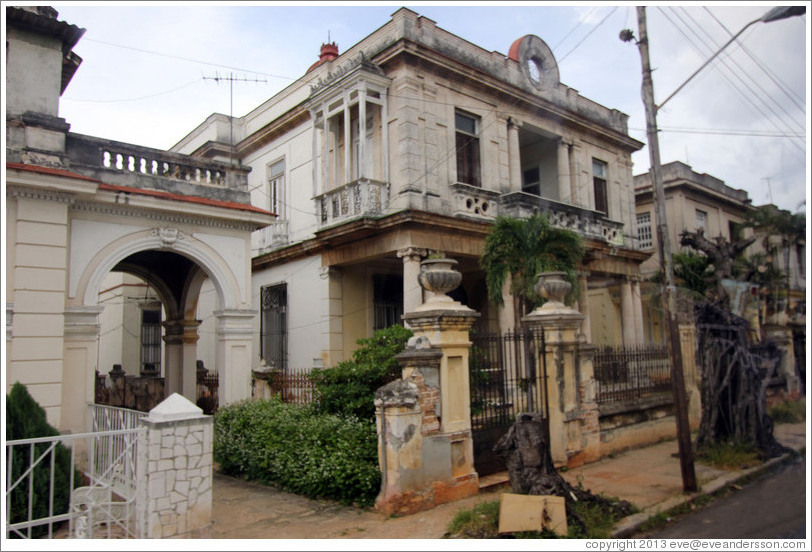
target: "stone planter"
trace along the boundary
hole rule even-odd
[[[562,271],[551,271],[549,272],[543,272],[538,275],[538,281],[534,288],[537,294],[548,301],[545,304],[542,308],[547,309],[565,307],[564,300],[573,286],[565,279],[566,273]]]

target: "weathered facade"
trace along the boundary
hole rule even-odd
[[[172,149],[198,157],[221,161],[232,157],[252,169],[247,178],[253,205],[278,213],[277,222],[252,236],[253,295],[262,314],[254,330],[255,346],[269,365],[294,367],[329,366],[348,357],[358,339],[394,322],[424,301],[417,279],[421,259],[438,250],[459,261],[464,283],[451,295],[482,314],[477,329],[506,329],[513,324],[514,314],[488,304],[478,259],[487,233],[497,214],[523,217],[539,211],[547,213],[555,225],[575,229],[586,239],[588,253],[582,269],[580,311],[587,316],[581,330],[595,343],[635,342],[644,339],[638,278],[640,264],[649,256],[637,247],[631,154],[643,145],[628,135],[627,115],[592,102],[560,82],[557,64],[549,48],[538,36],[519,37],[505,54],[487,51],[448,32],[409,9],[400,9],[379,29],[339,55],[336,44],[323,44],[320,59],[298,80],[231,125],[228,117],[215,113]]]
[[[198,335],[198,298],[203,284],[213,286],[216,354],[222,394],[227,402],[249,396],[255,309],[251,300],[250,234],[275,220],[273,214],[251,204],[247,184],[248,168],[71,133],[69,124],[59,116],[59,98],[81,60],[71,50],[85,30],[57,19],[57,11],[42,7],[7,8],[6,120],[6,274],[6,383],[24,382],[35,399],[45,408],[51,423],[63,430],[85,431],[86,405],[94,400],[95,372],[110,369],[99,365],[100,323],[106,279],[111,272],[128,273],[148,282],[163,306],[163,368],[168,393],[177,392],[194,401]]]

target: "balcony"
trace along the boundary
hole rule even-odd
[[[266,227],[259,230],[260,234],[259,252],[261,254],[268,251],[289,244],[289,220],[278,220]]]
[[[462,183],[456,183],[451,185],[453,212],[454,216],[461,216],[470,217],[478,219],[491,220],[497,217],[500,193]]]
[[[251,169],[247,167],[226,164],[156,149],[76,134],[68,134],[66,148],[71,170],[89,177],[96,178],[110,184],[142,189],[159,190],[184,195],[250,204],[250,196],[248,191],[247,176]]]
[[[601,213],[587,209],[543,198],[523,192],[512,192],[507,194],[503,194],[500,199],[499,210],[501,214],[516,218],[526,218],[538,213],[546,214],[551,224],[556,227],[573,230],[585,238],[594,239],[618,246],[624,245],[623,224],[606,218]]]
[[[365,179],[359,179],[314,197],[319,218],[319,226],[323,228],[344,222],[362,216],[381,214],[388,205],[388,183]]]

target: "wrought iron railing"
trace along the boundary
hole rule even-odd
[[[297,369],[286,368],[272,372],[269,383],[273,392],[279,396],[283,402],[294,404],[309,404],[314,402],[316,389],[315,381],[311,378],[310,371],[306,369],[297,370]]]
[[[670,359],[666,345],[648,344],[650,345],[606,346],[597,349],[594,360],[594,370],[598,404],[604,404],[637,400],[642,398],[658,396],[667,396],[671,391],[671,379]]]

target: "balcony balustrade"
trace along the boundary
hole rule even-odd
[[[66,149],[73,171],[114,184],[136,188],[160,190],[178,194],[205,197],[241,203],[250,203],[247,182],[248,167],[227,164],[176,153],[81,135],[69,134]]]
[[[619,246],[625,245],[622,223],[605,218],[603,214],[598,212],[544,198],[523,192],[513,192],[501,195],[499,209],[501,214],[517,218],[526,218],[538,213],[546,214],[551,224],[556,227],[573,230],[585,238],[595,239]]]
[[[317,211],[319,218],[319,223],[321,227],[329,226],[343,222],[359,216],[378,214],[385,210],[388,205],[388,183],[365,179],[359,179],[319,195],[315,197]]]
[[[259,230],[260,233],[259,242],[260,253],[289,244],[289,220],[277,220],[276,222],[266,227]]]

